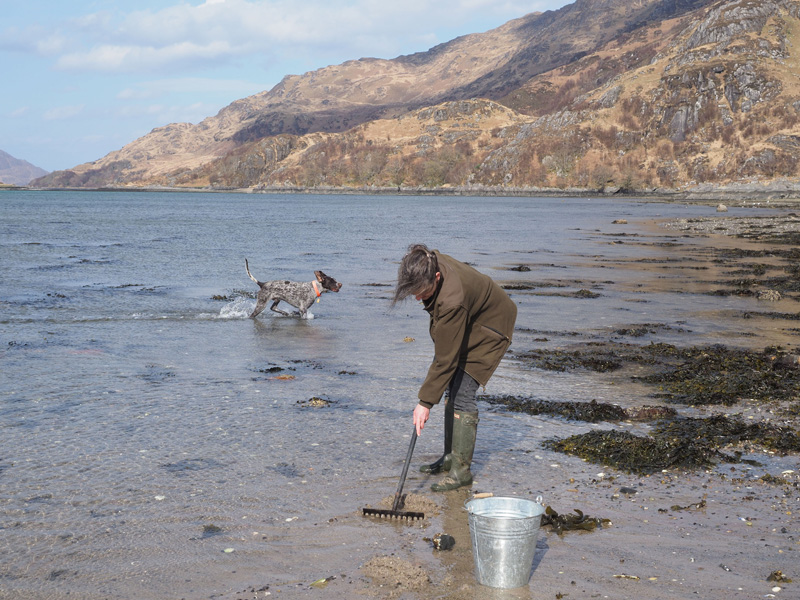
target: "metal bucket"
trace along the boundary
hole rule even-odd
[[[515,588],[527,585],[531,571],[541,517],[545,511],[541,496],[535,501],[512,497],[492,497],[472,499],[465,504],[469,514],[469,525],[477,580],[480,584],[495,588]]]

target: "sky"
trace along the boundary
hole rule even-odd
[[[61,170],[98,159],[161,126],[179,122],[199,123],[234,101],[273,88],[285,75],[301,73],[363,57],[390,58],[422,51],[462,35],[486,31],[527,13],[559,9],[573,0],[440,0],[436,2],[411,0],[251,0],[0,0],[0,73],[3,83],[0,95],[0,150],[49,171]]]

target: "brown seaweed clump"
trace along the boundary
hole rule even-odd
[[[755,443],[769,450],[780,452],[800,452],[800,434],[790,427],[761,422],[748,423],[740,416],[731,416],[717,415],[705,418],[683,418],[657,424],[654,431],[655,436],[681,440],[702,439],[718,448],[744,442]]]
[[[620,406],[604,403],[599,403],[594,400],[590,402],[578,402],[538,400],[513,396],[491,396],[480,398],[491,404],[499,405],[512,412],[520,412],[532,415],[538,415],[542,414],[561,417],[567,419],[584,421],[593,423],[604,421],[620,421],[626,418],[625,410]]]
[[[541,527],[549,526],[560,536],[566,531],[593,531],[598,528],[611,525],[611,521],[607,518],[589,517],[578,509],[573,509],[575,514],[560,514],[548,505],[545,510],[545,514],[541,516]]]
[[[518,358],[532,367],[561,372],[584,369],[600,373],[617,371],[629,364],[647,365],[651,373],[633,378],[640,382],[657,386],[659,390],[653,395],[669,402],[691,405],[731,405],[745,398],[761,402],[776,401],[794,401],[800,394],[800,368],[780,368],[789,354],[776,348],[767,348],[762,351],[745,350],[717,345],[680,348],[664,343],[654,343],[643,345],[612,343],[588,343],[581,348],[566,350],[536,350],[519,354]]]
[[[792,579],[784,575],[782,571],[776,570],[771,573],[767,578],[767,582],[786,583],[792,583]]]
[[[532,367],[561,372],[584,369],[600,373],[612,372],[621,369],[627,362],[646,365],[662,365],[680,355],[681,351],[673,345],[659,342],[652,342],[646,345],[614,342],[590,342],[581,347],[567,350],[549,349],[537,349],[518,354],[518,358]],[[622,335],[634,335],[634,329],[619,329],[615,333]],[[647,331],[642,336],[663,325],[646,325]]]
[[[628,420],[647,421],[676,416],[676,411],[669,407],[649,406],[635,407],[626,409],[615,404],[599,403],[595,400],[588,402],[558,401],[539,400],[512,396],[483,396],[479,398],[493,405],[501,406],[512,412],[519,412],[534,415],[547,415],[561,417],[567,419],[594,423],[605,421],[617,421]]]
[[[715,345],[707,347],[690,348],[680,352],[682,363],[663,372],[641,377],[640,381],[659,385],[662,391],[659,396],[670,402],[689,404],[718,405],[732,405],[743,399],[751,399],[759,401],[792,400],[800,394],[800,369],[788,370],[774,369],[775,355],[767,349],[763,352],[755,352]]]
[[[711,466],[719,453],[711,444],[701,440],[686,440],[678,438],[639,436],[624,431],[607,430],[575,435],[561,440],[547,440],[543,442],[543,447],[559,452],[574,455],[594,463],[601,464],[639,475],[645,475],[671,468],[681,468],[696,469]]]
[[[597,372],[609,372],[619,370],[623,365],[622,361],[610,352],[603,352],[596,349],[586,352],[578,350],[535,350],[521,354],[519,358],[535,367],[546,370],[562,372],[582,368]]]
[[[672,468],[696,469],[712,466],[716,461],[739,462],[741,454],[727,455],[720,450],[725,446],[748,442],[757,444],[768,449],[783,452],[800,452],[800,436],[793,428],[765,423],[746,423],[740,416],[730,417],[719,415],[707,418],[679,418],[658,422],[652,436],[637,436],[628,432],[615,430],[597,431],[572,436],[562,440],[545,440],[544,447],[563,453],[575,455],[592,462],[636,474],[644,475]]]

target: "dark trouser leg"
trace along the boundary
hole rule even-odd
[[[424,473],[436,474],[449,471],[451,463],[451,456],[453,429],[453,418],[454,408],[452,396],[448,395],[445,402],[444,429],[444,452],[442,456],[433,463],[421,466],[419,470]]]
[[[476,395],[480,384],[462,369],[458,367],[450,385],[450,396],[455,410],[463,412],[474,413],[478,413]]]

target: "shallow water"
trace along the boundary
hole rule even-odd
[[[704,295],[704,273],[669,265],[680,252],[665,242],[682,238],[655,226],[657,220],[714,215],[711,207],[600,199],[482,198],[103,192],[2,192],[0,246],[0,598],[200,598],[228,596],[249,586],[253,572],[281,585],[317,579],[359,563],[382,542],[368,536],[355,511],[393,493],[411,427],[411,411],[432,350],[424,311],[412,302],[391,310],[388,303],[398,261],[409,243],[420,241],[470,263],[502,283],[546,282],[552,287],[510,292],[519,309],[514,349],[523,350],[545,336],[555,344],[577,331],[587,334],[640,323],[659,323],[674,328],[674,340],[693,344],[711,342],[763,346],[789,337],[785,324],[731,320],[731,314],[757,307],[754,299]],[[512,489],[524,461],[541,460],[537,431],[566,436],[586,426],[489,412],[481,418],[481,436],[493,443],[479,446],[475,462]],[[489,394],[527,394],[546,399],[621,401],[639,396],[638,388],[522,369],[511,353],[489,385]],[[324,294],[307,321],[266,312],[251,321],[255,287],[244,271],[245,256],[257,279],[311,280],[318,269],[344,283],[340,294]],[[435,411],[415,456],[432,457],[441,446],[439,414]],[[600,294],[594,300],[554,295],[583,289]],[[516,449],[519,462],[500,461],[498,449]],[[691,241],[696,260],[703,259],[703,239]],[[306,405],[313,396],[331,403],[324,409]],[[758,208],[735,208],[729,214],[758,214]],[[508,270],[530,265],[530,273]]]

